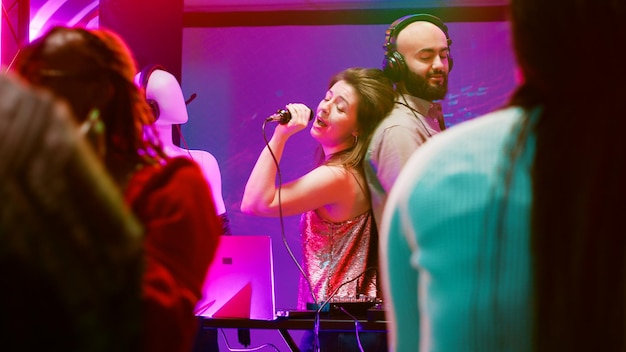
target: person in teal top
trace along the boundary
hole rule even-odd
[[[626,3],[606,0],[552,0],[512,0],[509,6],[513,43],[523,80],[505,107],[489,114],[455,126],[433,137],[411,156],[392,189],[382,219],[380,238],[383,288],[390,330],[390,351],[626,351],[626,239],[621,210],[626,196],[626,141],[623,136],[626,125],[621,101],[626,94],[626,54],[613,48],[626,40]]]
[[[463,351],[465,346],[476,346],[478,351],[503,349],[495,347],[529,346],[530,338],[528,323],[532,314],[529,246],[528,241],[531,198],[531,185],[528,171],[532,161],[534,147],[530,144],[512,166],[508,164],[507,144],[511,143],[511,130],[518,127],[524,116],[524,111],[518,108],[511,108],[454,127],[440,137],[434,138],[422,146],[423,151],[413,154],[397,181],[390,196],[390,207],[383,220],[386,241],[381,242],[386,273],[391,285],[389,293],[385,293],[388,318],[394,324],[397,351],[415,351],[418,344],[425,351]],[[500,334],[499,314],[516,317],[504,331],[516,333],[504,340],[505,346],[490,346],[489,339],[482,336]],[[511,167],[513,171],[509,191],[501,171]],[[492,302],[507,302],[504,312],[491,311]],[[497,233],[500,225],[506,236],[500,240]],[[503,216],[504,221],[499,225],[497,218]],[[484,315],[481,307],[492,312]]]

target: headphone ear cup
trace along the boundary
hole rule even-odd
[[[155,121],[158,120],[160,112],[158,104],[155,100],[151,99],[147,99],[147,102],[149,106],[152,111]]]
[[[396,40],[399,33],[410,24],[419,21],[423,21],[431,23],[440,28],[445,33],[449,48],[453,41],[449,38],[448,27],[442,20],[435,16],[428,14],[415,14],[405,16],[398,19],[391,24],[386,31],[385,36],[385,43],[383,47],[385,50],[385,57],[383,63],[383,70],[388,77],[394,82],[399,82],[405,79],[409,71],[408,67],[402,55],[396,51]],[[452,71],[453,63],[452,57],[449,54],[449,67],[448,71]]]
[[[388,77],[394,82],[398,82],[402,81],[406,77],[407,69],[406,64],[402,55],[396,51],[394,51],[386,55],[385,60],[383,66],[383,70]]]
[[[152,73],[156,70],[160,70],[167,71],[163,66],[157,64],[153,64],[144,67],[140,72],[139,80],[141,88],[143,89],[143,93],[146,94],[149,80]],[[154,121],[158,120],[160,112],[159,106],[156,100],[152,99],[148,99],[146,95],[146,100],[152,111],[154,117]]]

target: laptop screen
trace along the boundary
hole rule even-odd
[[[262,235],[250,235],[248,236],[222,236],[213,261],[208,269],[203,288],[203,296],[195,307],[195,315],[213,318],[243,318],[259,320],[275,320],[275,301],[272,244],[270,236]]]

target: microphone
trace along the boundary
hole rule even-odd
[[[276,110],[278,111],[266,119],[266,121],[273,121],[271,122],[277,121],[282,125],[286,124],[292,119],[291,114],[289,110],[285,109]],[[313,111],[311,108],[310,113],[309,122],[313,119],[314,115]]]
[[[186,106],[187,105],[193,101],[197,96],[197,95],[198,94],[194,93],[190,96],[190,98],[185,101]]]

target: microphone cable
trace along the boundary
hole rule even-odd
[[[376,267],[368,267],[362,271],[359,275],[351,279],[347,280],[337,287],[335,289],[322,304],[321,303],[316,311],[314,322],[314,335],[317,342],[318,340],[320,325],[320,315],[326,305],[330,303],[332,299],[338,292],[340,288],[364,276],[368,271],[373,271],[377,274],[378,271]],[[353,319],[355,323],[355,333],[360,352],[364,352],[360,339],[359,334],[360,326],[359,322],[357,318],[342,307],[339,307],[342,311]],[[318,349],[314,350],[319,352],[319,343],[316,343],[317,348]],[[377,284],[378,286],[378,279]]]
[[[234,348],[230,345],[226,335],[223,330],[224,329],[218,329],[227,348],[229,352],[245,352],[258,351],[265,348],[266,347],[271,347],[274,351],[279,352],[281,351],[273,344],[271,343],[266,343],[256,347],[244,348]]]
[[[432,135],[424,122],[419,116],[417,110],[412,107],[409,105],[406,99],[403,94],[400,94],[400,95],[404,102],[399,101],[395,101],[395,103],[402,105],[406,107],[411,111],[414,116],[420,123],[430,138]]]
[[[178,134],[184,146],[184,148],[189,156],[191,160],[195,161],[190,151],[182,132],[181,128],[179,124],[175,124]]]
[[[275,121],[271,119],[265,119],[262,126],[263,136],[265,144],[273,160],[276,167],[276,172],[278,180],[277,193],[278,191],[278,206],[282,240],[291,258],[306,281],[308,285],[310,294],[317,309],[314,316],[314,327],[313,331],[314,337],[313,351],[320,352],[319,338],[320,320],[320,314],[323,309],[337,293],[339,289],[347,284],[359,279],[367,272],[373,270],[377,273],[377,269],[373,267],[369,267],[353,278],[344,282],[336,288],[326,300],[321,305],[314,293],[311,281],[293,253],[287,241],[285,233],[283,216],[281,195],[282,183],[282,177],[279,163],[274,153],[269,144],[266,132],[266,128],[267,122]],[[344,309],[341,309],[355,321],[355,331],[360,352],[364,352],[359,336],[360,325],[358,319]]]
[[[187,152],[190,158],[195,161],[190,151],[181,129],[180,124],[175,124],[178,134],[184,146],[184,148]],[[197,95],[198,94],[194,93],[185,101],[185,105],[189,105],[197,96]]]
[[[278,194],[278,202],[279,216],[281,232],[281,237],[284,245],[288,253],[302,275],[305,279],[308,285],[310,293],[316,306],[319,304],[313,290],[311,282],[309,278],[293,253],[286,239],[284,221],[282,209],[282,201],[281,197],[282,183],[282,177],[280,168],[279,163],[269,143],[266,133],[266,127],[268,120],[264,120],[262,127],[263,137],[265,144],[268,149],[276,167],[276,171],[278,180],[278,184],[277,188]]]

